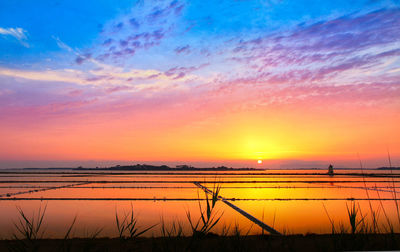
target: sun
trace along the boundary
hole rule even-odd
[[[259,164],[262,164],[263,161],[261,160],[257,160],[258,165]]]

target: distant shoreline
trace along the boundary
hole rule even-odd
[[[85,171],[255,171],[278,170],[326,170],[327,168],[288,168],[235,168],[222,166],[218,167],[193,167],[191,166],[179,168],[175,168],[164,165],[159,166],[142,164],[136,165],[120,166],[118,165],[110,167],[68,167],[49,167],[41,168],[37,167],[17,168],[6,168],[2,170],[62,170]],[[336,168],[335,166],[334,170],[400,170],[400,167],[387,167],[365,168],[362,169],[358,167],[350,168]]]
[[[105,168],[85,168],[81,167],[71,169],[73,170],[80,170],[113,171],[227,171],[240,170],[251,171],[260,170],[264,170],[266,169],[246,168],[229,168],[224,166],[207,168],[197,168],[192,166],[184,165],[180,165],[174,168],[164,165],[159,166],[143,164],[139,164],[135,165],[125,165],[123,166],[119,165],[111,167]]]
[[[380,167],[378,168],[376,169],[378,170],[400,170],[400,167]]]

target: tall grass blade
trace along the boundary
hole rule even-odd
[[[65,235],[64,236],[64,240],[68,239],[72,230],[74,225],[75,225],[77,217],[76,214],[75,216]]]

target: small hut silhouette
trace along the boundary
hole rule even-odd
[[[333,166],[330,164],[328,168],[328,173],[329,175],[333,175],[334,173]]]

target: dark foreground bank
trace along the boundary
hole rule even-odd
[[[362,250],[396,250],[400,249],[400,234],[359,234],[317,235],[312,234],[308,235],[264,236],[228,236],[186,237],[137,238],[133,240],[110,239],[106,238],[86,239],[44,239],[31,241],[25,240],[4,240],[0,241],[0,251],[325,251]]]

